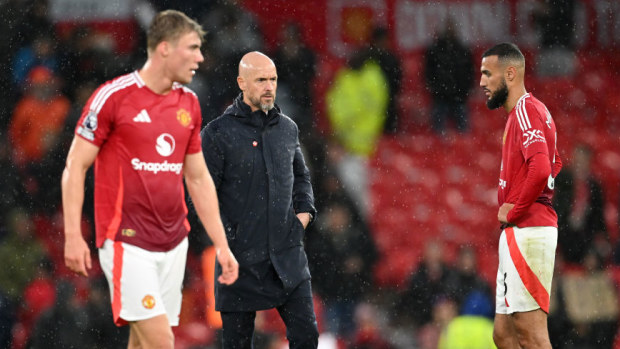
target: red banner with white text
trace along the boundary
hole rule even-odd
[[[422,49],[428,45],[436,32],[442,29],[449,19],[454,24],[461,39],[472,47],[484,47],[506,41],[514,42],[525,50],[537,48],[540,42],[540,32],[535,20],[535,15],[542,4],[542,0],[513,0],[505,1],[483,0],[452,0],[440,1],[412,0],[326,0],[304,1],[272,0],[245,0],[244,5],[258,16],[268,44],[272,46],[277,43],[280,31],[287,22],[296,21],[303,29],[304,37],[310,46],[321,53],[342,57],[358,46],[368,41],[373,27],[377,25],[388,28],[394,49],[403,54]],[[594,49],[617,50],[620,45],[620,0],[574,0],[574,25],[573,41],[576,49]]]

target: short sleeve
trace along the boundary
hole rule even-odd
[[[521,150],[526,161],[536,154],[541,153],[548,155],[549,152],[544,128],[547,127],[545,120],[546,120],[546,115],[542,115],[537,108],[530,104],[526,104],[517,111],[517,118],[519,122],[521,132],[521,136],[518,138],[521,145]]]
[[[193,96],[194,101],[191,114],[193,124],[189,141],[186,154],[194,154],[199,152],[202,150],[200,134],[202,121],[201,111],[197,97]]]
[[[75,134],[81,137],[99,147],[101,147],[106,140],[111,130],[114,119],[114,112],[113,101],[108,96],[106,85],[103,85],[94,92],[89,99],[83,109],[82,114],[76,126]]]

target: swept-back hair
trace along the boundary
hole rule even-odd
[[[166,10],[157,14],[150,25],[147,34],[147,50],[149,53],[155,50],[158,44],[164,41],[173,41],[177,39],[183,34],[190,32],[196,32],[202,41],[206,32],[202,29],[201,25],[180,11],[172,10]]]

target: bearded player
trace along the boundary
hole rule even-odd
[[[480,85],[485,93],[489,109],[503,108],[509,113],[503,137],[502,158],[498,192],[499,210],[497,216],[502,228],[499,244],[499,262],[496,293],[496,313],[493,338],[499,348],[551,348],[547,327],[547,318],[558,233],[557,228],[557,216],[552,206],[554,179],[561,169],[562,165],[556,146],[557,136],[554,120],[544,104],[526,91],[524,84],[525,60],[523,55],[515,44],[503,43],[490,48],[482,56]]]

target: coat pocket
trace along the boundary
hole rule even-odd
[[[276,269],[286,289],[294,287],[304,280],[310,279],[310,275],[307,258],[304,248],[301,246],[293,246],[278,252],[277,257],[273,264],[277,264]]]
[[[305,231],[303,225],[297,216],[291,208],[289,216],[291,223],[289,224],[290,228],[287,235],[287,240],[283,246],[287,247],[298,246],[303,246],[303,240]]]

